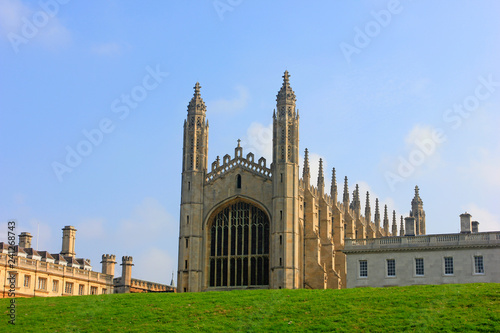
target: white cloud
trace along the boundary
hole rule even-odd
[[[68,43],[71,39],[71,35],[68,29],[63,25],[58,16],[61,11],[62,6],[57,2],[50,6],[41,6],[31,7],[18,0],[5,0],[0,2],[0,34],[1,38],[8,40],[16,52],[32,40],[36,40],[38,43],[47,48],[54,48]]]
[[[262,157],[266,158],[267,166],[268,168],[272,161],[272,137],[273,139],[272,123],[266,126],[262,124],[257,122],[253,122],[249,127],[246,134],[242,139],[241,145],[244,150],[244,154],[250,152],[254,153],[256,160]]]
[[[500,217],[493,214],[487,210],[478,206],[477,204],[473,203],[469,203],[461,208],[466,211],[472,215],[472,221],[479,221],[479,232],[492,231],[500,231]]]
[[[466,173],[468,177],[470,177],[473,179],[479,179],[483,181],[486,186],[490,187],[490,186],[496,189],[500,188],[500,148],[496,148],[497,152],[484,148],[480,148],[477,152],[478,152],[478,158],[470,161],[468,168],[463,168],[459,169],[462,173]]]
[[[243,109],[247,106],[249,98],[249,92],[247,88],[243,86],[239,85],[234,88],[238,93],[238,96],[232,99],[219,99],[214,101],[208,102],[209,108],[211,113],[235,113]]]
[[[121,54],[123,50],[123,46],[118,43],[114,42],[108,42],[110,43],[105,43],[93,45],[91,48],[91,52],[94,54],[104,56],[115,56]]]

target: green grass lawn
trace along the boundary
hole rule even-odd
[[[4,315],[0,322],[0,332],[72,332],[169,331],[176,332],[201,330],[222,332],[239,331],[259,332],[266,331],[345,331],[382,332],[421,331],[500,332],[500,284],[468,284],[462,285],[423,286],[337,290],[259,290],[174,294],[127,294],[44,298],[16,299],[16,326],[9,325],[7,316],[9,299],[0,300]]]

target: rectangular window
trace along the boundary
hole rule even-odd
[[[188,245],[189,241],[187,237],[185,240],[185,247],[188,248]]]
[[[65,286],[65,293],[68,294],[72,294],[73,287],[73,283],[67,282]]]
[[[107,293],[107,289],[103,288],[102,290],[102,294],[106,294]]]
[[[418,276],[423,276],[424,274],[424,259],[422,258],[416,258],[415,261],[415,274]]]
[[[453,261],[453,257],[445,257],[444,260],[444,266],[445,264],[444,271],[445,275],[453,275],[454,273]]]
[[[484,274],[484,269],[483,256],[474,256],[474,268],[475,266],[474,270],[475,274]]]
[[[185,270],[189,269],[188,268],[188,262],[189,261],[185,260]]]
[[[365,260],[360,260],[359,263],[359,276],[362,277],[366,277],[368,276],[367,267],[367,261]]]
[[[81,285],[80,283],[78,291],[78,295],[84,295],[84,285]]]
[[[25,275],[24,280],[24,287],[29,288],[30,286],[30,277],[29,275]]]
[[[187,220],[187,224],[189,224],[189,215],[187,215],[186,222]]]
[[[91,295],[97,295],[98,289],[97,287],[93,286],[91,288]]]
[[[396,276],[395,259],[387,259],[387,276],[390,277],[394,277]]]
[[[52,291],[54,292],[58,292],[58,287],[59,281],[57,280],[53,280],[53,286]]]
[[[38,281],[38,289],[41,290],[46,290],[46,285],[47,279],[45,278],[39,278]]]

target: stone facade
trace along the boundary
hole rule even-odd
[[[420,236],[410,236],[356,240],[347,240],[343,251],[347,256],[347,287],[376,287],[418,285],[427,284],[500,282],[500,267],[499,263],[500,251],[500,232],[493,232],[473,233],[469,231],[455,234],[447,234]]]
[[[19,236],[19,245],[11,246],[6,243],[0,242],[0,281],[4,281],[0,298],[10,297],[13,284],[15,292],[15,297],[42,297],[63,296],[145,292],[176,292],[175,287],[166,285],[131,278],[132,270],[132,257],[122,257],[122,277],[114,279],[116,256],[111,254],[102,254],[102,273],[93,271],[89,259],[76,258],[75,250],[76,228],[67,225],[63,229],[62,252],[50,254],[46,251],[37,251],[31,247],[32,235],[23,231]],[[11,266],[11,254],[15,260],[15,265]],[[14,280],[8,279],[15,276]]]
[[[184,129],[177,291],[184,292],[246,288],[312,288],[317,289],[346,287],[346,262],[343,250],[345,238],[360,239],[398,235],[396,216],[394,211],[391,228],[387,209],[385,205],[382,226],[378,199],[376,200],[374,220],[372,220],[369,199],[362,216],[359,188],[357,184],[350,201],[347,176],[345,177],[343,199],[339,202],[335,171],[332,170],[332,184],[329,193],[325,193],[324,171],[321,160],[316,185],[312,185],[307,148],[301,176],[299,172],[299,112],[296,108],[296,96],[290,85],[288,71],[283,75],[283,84],[277,95],[277,104],[273,116],[273,159],[271,165],[263,158],[256,159],[253,153],[244,154],[239,141],[233,155],[225,154],[223,158],[217,157],[209,171],[207,158],[209,125],[206,116],[207,110],[200,93],[201,86],[196,82],[194,95],[189,104]],[[412,205],[412,216],[419,221],[419,232],[425,233],[425,215],[417,189]]]

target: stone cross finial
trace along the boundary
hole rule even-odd
[[[200,93],[201,85],[200,86],[199,82],[196,82],[194,89],[195,89],[195,95],[199,94]]]
[[[237,146],[239,149],[240,145],[241,140],[239,139],[237,140],[238,146]]]

